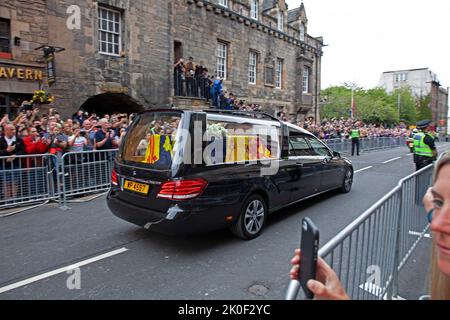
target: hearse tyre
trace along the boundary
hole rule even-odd
[[[254,194],[247,198],[242,207],[240,215],[237,220],[230,228],[231,232],[238,237],[245,240],[251,240],[257,238],[261,234],[267,219],[268,213],[266,201],[259,194]]]
[[[353,180],[353,171],[349,168],[347,168],[344,177],[343,183],[341,188],[339,189],[341,193],[348,193],[351,191]]]

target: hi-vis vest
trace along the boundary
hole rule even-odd
[[[425,144],[424,140],[427,135],[425,133],[421,132],[414,136],[414,154],[419,156],[428,157],[433,157],[433,152],[431,148],[426,144]]]
[[[360,138],[360,134],[359,130],[357,130],[353,129],[351,132],[351,136],[352,140],[354,138]]]

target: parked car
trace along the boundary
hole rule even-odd
[[[146,229],[169,234],[188,234],[228,228],[237,236],[244,239],[253,239],[260,235],[267,220],[268,215],[285,207],[335,189],[347,194],[351,190],[354,170],[351,162],[329,148],[309,132],[292,124],[282,122],[268,115],[261,113],[215,110],[199,111],[185,111],[173,109],[146,111],[138,115],[129,129],[116,157],[112,177],[112,186],[107,198],[107,204],[114,215]],[[208,135],[206,140],[194,138],[194,132]],[[278,169],[267,175],[261,173],[271,167]],[[207,152],[214,142],[219,144],[213,151]],[[262,128],[273,133],[261,133]],[[192,144],[190,140],[198,141]]]

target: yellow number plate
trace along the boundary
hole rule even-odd
[[[139,183],[131,181],[125,180],[124,187],[124,189],[136,192],[142,194],[147,195],[149,190],[149,185]]]

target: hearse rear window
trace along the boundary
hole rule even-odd
[[[181,113],[171,112],[153,112],[140,115],[132,126],[130,130],[126,135],[126,142],[123,147],[121,154],[123,160],[142,164],[157,169],[171,169],[176,140],[175,138],[181,122]]]

